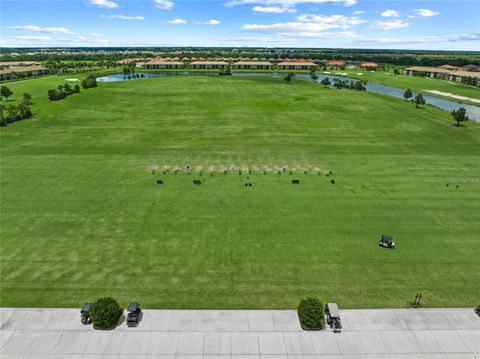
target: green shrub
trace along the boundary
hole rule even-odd
[[[103,298],[99,298],[93,305],[91,312],[91,317],[94,329],[110,330],[116,327],[123,311],[123,310],[120,306],[116,300],[110,297],[105,297]]]
[[[316,298],[307,297],[301,300],[297,310],[300,322],[302,329],[311,331],[316,330],[321,330],[323,325],[324,319],[324,309],[322,303]]]

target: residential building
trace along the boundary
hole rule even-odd
[[[332,60],[334,61],[329,61],[327,64],[327,66],[331,66],[336,67],[345,66],[346,63],[344,61],[338,60]]]
[[[311,62],[281,62],[277,64],[277,68],[280,70],[308,70],[312,68],[316,68],[317,66],[315,63]]]
[[[45,75],[49,73],[49,69],[42,65],[17,66],[4,66],[8,63],[0,63],[0,80],[6,80],[36,76]]]
[[[365,62],[360,64],[360,67],[367,69],[376,69],[378,66],[379,65],[373,62]]]
[[[174,61],[170,60],[168,61],[164,59],[160,59],[156,58],[144,63],[143,66],[144,69],[183,69],[184,66],[182,62],[178,61]]]
[[[459,70],[453,71],[442,68],[434,67],[414,66],[405,69],[403,74],[410,75],[423,76],[433,78],[441,78],[446,80],[453,81],[461,82],[463,78],[468,78],[468,77],[480,79],[480,72],[465,71]]]
[[[206,60],[204,61],[193,61],[191,64],[192,69],[225,69],[228,65],[228,63],[224,61],[210,61]]]
[[[271,70],[273,66],[272,63],[265,61],[239,61],[233,64],[235,69],[244,70]]]

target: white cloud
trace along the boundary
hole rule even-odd
[[[399,12],[398,12],[394,10],[386,10],[381,13],[382,18],[383,17],[398,17],[400,16]]]
[[[108,0],[90,0],[90,2],[91,4],[99,7],[108,8],[118,8],[118,4],[112,1]]]
[[[89,35],[96,38],[103,37],[104,37],[104,34],[96,32],[93,32],[89,33]]]
[[[87,39],[85,36],[78,36],[68,39],[66,40],[70,42],[70,41],[75,42],[82,42],[82,43],[88,40]]]
[[[101,17],[106,18],[112,19],[129,20],[143,20],[146,18],[143,16],[134,16],[116,15],[100,15]]]
[[[284,6],[278,7],[280,6],[254,6],[251,11],[262,13],[276,14],[285,13],[294,13],[296,10],[293,8]]]
[[[368,41],[369,44],[422,44],[445,43],[467,42],[472,41],[480,41],[480,33],[469,33],[465,34],[452,35],[438,36],[419,36],[415,37],[395,38],[387,38],[373,39]]]
[[[356,4],[358,0],[229,0],[226,5],[229,6],[233,6],[249,4],[259,4],[267,6],[275,6],[291,8],[298,4],[307,4],[305,3],[314,4],[318,4],[329,3],[327,2],[342,4],[345,6],[351,6]]]
[[[168,10],[172,9],[174,5],[174,2],[170,0],[154,0],[155,7],[160,8],[158,9]]]
[[[432,10],[426,9],[415,9],[413,10],[416,15],[423,17],[430,17],[434,16],[439,15],[439,12],[436,12]]]
[[[360,15],[365,13],[365,11],[358,10],[356,11],[355,11],[351,14],[356,15]]]
[[[309,23],[323,24],[330,27],[327,28],[339,28],[344,29],[349,28],[352,26],[361,24],[367,22],[359,17],[354,16],[350,17],[342,15],[328,15],[330,16],[323,15],[319,15],[305,14],[297,16],[297,20],[301,22]]]
[[[243,43],[264,43],[268,44],[277,43],[290,43],[295,42],[298,40],[296,39],[277,38],[265,37],[234,37],[232,38],[215,38],[212,40],[228,43],[232,43],[235,45],[240,45]]]
[[[171,19],[173,20],[168,21],[168,23],[176,25],[182,24],[186,24],[188,22],[183,19],[178,18],[174,19]]]
[[[409,23],[398,19],[397,20],[379,21],[373,22],[375,23],[370,26],[370,28],[374,29],[391,30],[396,29],[405,28],[409,26]]]
[[[320,15],[304,14],[296,17],[296,21],[282,23],[264,24],[246,24],[241,28],[246,31],[250,31],[275,34],[280,36],[287,37],[324,38],[331,38],[335,37],[344,38],[349,38],[358,37],[359,35],[352,31],[326,32],[325,31],[337,29],[346,30],[352,27],[366,22],[365,20],[354,16],[350,17],[342,15],[328,15],[330,16]]]
[[[202,22],[203,21],[196,21],[196,24],[211,25],[216,25],[220,24],[220,21],[215,19],[210,19],[210,20]]]
[[[19,40],[22,42],[51,42],[53,39],[51,37],[45,36],[15,36],[14,39]]]
[[[18,25],[14,26],[8,26],[8,28],[13,29],[26,31],[33,32],[54,33],[63,34],[74,34],[74,32],[68,29],[61,27],[49,27],[43,28],[39,26],[35,25],[25,25],[21,26]]]

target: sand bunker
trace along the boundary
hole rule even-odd
[[[450,93],[443,92],[436,90],[425,90],[423,91],[451,98],[460,100],[469,101],[476,103],[480,103],[480,99],[475,99],[467,97],[457,95]]]

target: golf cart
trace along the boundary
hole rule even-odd
[[[127,318],[127,326],[131,327],[133,326],[137,326],[140,320],[141,311],[140,304],[136,302],[132,302],[128,304],[127,313],[128,311]]]
[[[388,234],[383,234],[380,241],[379,242],[379,246],[382,247],[386,248],[395,249],[395,243],[393,240],[393,239],[392,235]]]
[[[92,322],[90,315],[90,312],[92,308],[92,303],[85,303],[81,309],[81,321],[83,325],[91,324]]]
[[[327,303],[325,310],[326,315],[327,323],[333,330],[340,329],[342,328],[340,319],[340,315],[338,307],[336,303]]]

